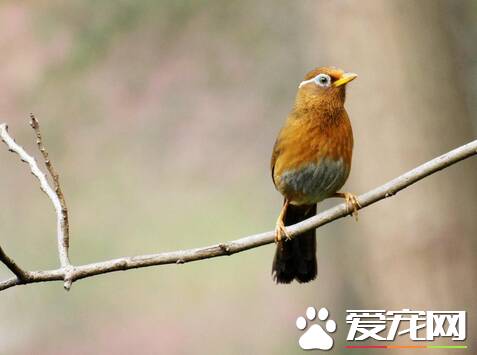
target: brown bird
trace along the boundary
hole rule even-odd
[[[347,73],[332,67],[320,67],[308,72],[299,86],[294,106],[279,134],[274,145],[271,162],[272,177],[276,188],[284,197],[284,203],[276,223],[275,238],[277,245],[272,271],[274,280],[278,283],[291,283],[294,279],[301,283],[309,282],[317,277],[316,244],[315,229],[311,230],[293,238],[289,237],[285,227],[302,221],[316,214],[316,204],[326,198],[335,197],[345,198],[350,212],[355,214],[360,206],[352,193],[337,192],[345,183],[350,172],[353,146],[353,136],[350,121],[344,107],[346,84],[358,76],[353,73]]]

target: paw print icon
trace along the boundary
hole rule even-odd
[[[314,321],[317,315],[316,309],[313,307],[308,307],[306,311],[306,319],[302,316],[298,317],[296,321],[296,327],[300,330],[304,332],[299,339],[299,346],[304,350],[311,350],[315,349],[320,350],[330,350],[333,346],[334,341],[330,334],[336,332],[336,323],[334,320],[328,319],[329,313],[325,307],[321,308],[318,313],[318,320],[324,323],[324,328],[322,325],[315,323],[310,325],[310,322]]]

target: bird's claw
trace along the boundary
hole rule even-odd
[[[288,233],[284,224],[283,221],[278,221],[275,228],[275,242],[277,243],[281,241],[284,235],[286,240],[290,240],[291,238],[290,234]]]
[[[355,195],[351,193],[345,192],[344,195],[347,207],[347,212],[352,214],[351,215],[356,219],[354,220],[358,221],[358,210],[362,207],[357,199],[356,195]]]

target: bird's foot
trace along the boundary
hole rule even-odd
[[[284,235],[286,240],[290,240],[291,238],[290,234],[288,233],[284,224],[282,220],[278,220],[276,224],[275,231],[275,242],[277,243],[281,241]]]
[[[283,236],[285,236],[287,240],[291,239],[291,238],[285,227],[284,220],[289,203],[289,202],[286,198],[285,200],[276,223],[275,230],[275,242],[277,243],[281,241]]]
[[[357,222],[358,220],[358,210],[362,207],[357,199],[356,195],[353,194],[348,192],[344,192],[343,195],[347,205],[347,211],[354,217]]]

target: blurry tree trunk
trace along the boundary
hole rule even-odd
[[[471,140],[474,135],[471,117],[467,111],[463,91],[465,87],[459,79],[456,56],[443,3],[432,1],[344,1],[340,2],[320,2],[317,6],[315,47],[319,49],[327,62],[357,73],[361,76],[349,88],[347,104],[355,133],[355,151],[351,178],[346,187],[358,193],[448,149]],[[356,295],[351,306],[390,309],[410,308],[428,310],[468,310],[468,335],[475,334],[476,318],[476,283],[477,177],[476,161],[470,161],[440,174],[376,208],[363,211],[359,223],[346,229],[347,241],[336,248],[350,248],[361,256],[345,267],[349,269],[343,285],[343,293]],[[357,275],[351,271],[360,268],[367,271],[367,275]],[[320,34],[331,29],[335,36],[324,38]],[[468,346],[477,346],[476,339],[469,337]]]

